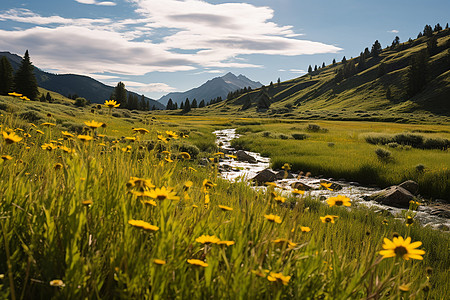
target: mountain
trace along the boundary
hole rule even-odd
[[[81,75],[71,74],[61,74],[61,75],[49,73],[41,70],[35,66],[35,75],[38,85],[42,88],[56,92],[66,96],[76,94],[89,100],[93,103],[102,103],[109,98],[113,91],[114,87],[106,85],[90,77]],[[7,52],[0,52],[0,57],[5,56],[9,60],[14,70],[17,70],[21,63],[22,58],[18,55]],[[146,97],[145,99],[150,102],[150,106],[151,108],[154,104],[156,108],[162,109],[166,107],[154,100]],[[140,95],[134,92],[129,91],[130,94],[140,97]]]
[[[227,73],[226,75],[209,80],[201,86],[185,92],[178,92],[170,93],[162,97],[158,101],[165,106],[170,99],[179,104],[187,98],[191,100],[195,99],[199,102],[204,99],[207,102],[218,97],[226,98],[229,92],[233,92],[237,90],[250,87],[253,89],[263,86],[260,82],[255,82],[242,75],[236,76],[231,73]]]
[[[417,39],[411,40],[381,49],[378,56],[363,54],[363,59],[358,57],[326,66],[301,77],[262,88],[257,89],[197,111],[197,113],[230,114],[239,114],[247,116],[278,116],[300,118],[323,118],[341,120],[354,118],[371,120],[380,119],[377,115],[392,116],[392,120],[396,120],[401,122],[399,114],[423,113],[425,115],[432,113],[438,116],[450,116],[450,29],[445,29],[432,33],[430,37],[420,35]],[[420,52],[425,53],[426,67],[420,71],[426,79],[426,84],[416,93],[412,95],[408,93],[409,72],[412,62],[416,60]],[[343,72],[347,74],[342,77]]]

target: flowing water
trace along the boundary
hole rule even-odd
[[[298,178],[298,174],[293,174],[295,178],[278,180],[274,182],[281,188],[276,189],[278,193],[284,195],[288,195],[292,190],[291,184],[298,182],[305,184],[313,188],[305,193],[324,201],[331,196],[344,195],[348,197],[355,203],[369,207],[373,207],[377,210],[384,210],[389,212],[395,216],[402,218],[402,211],[406,210],[379,204],[374,201],[367,201],[363,198],[381,190],[379,188],[362,186],[355,182],[350,182],[331,180],[330,181],[335,182],[342,186],[342,189],[338,191],[332,191],[320,189],[320,178],[308,177],[302,176]],[[264,157],[258,153],[246,151],[246,153],[255,158],[258,162],[252,163],[235,160],[231,158],[220,159],[219,164],[222,177],[233,182],[241,180],[249,180],[256,176],[260,171],[270,168],[270,158]],[[450,229],[450,219],[432,215],[435,208],[434,206],[425,206],[421,205],[416,213],[416,218],[422,225],[429,225],[435,228],[446,226]],[[235,129],[226,129],[213,132],[217,138],[216,142],[222,151],[231,154],[236,150],[231,147],[231,140],[239,137]],[[265,187],[255,187],[259,189]]]

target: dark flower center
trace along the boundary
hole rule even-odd
[[[402,257],[409,252],[407,250],[404,246],[397,246],[394,250],[395,254],[400,257]]]
[[[333,219],[328,217],[326,218],[325,219],[326,222],[331,222],[332,220]]]
[[[339,201],[335,201],[335,205],[339,206],[343,205],[343,201],[341,200],[337,200]]]
[[[165,195],[158,195],[157,198],[159,200],[164,200],[168,197]]]

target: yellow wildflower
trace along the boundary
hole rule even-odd
[[[104,124],[101,122],[97,122],[93,120],[91,121],[85,121],[84,124],[92,129],[95,129],[100,127]]]
[[[92,140],[93,138],[92,136],[86,135],[78,135],[77,138],[84,142],[85,143],[86,143]]]
[[[167,188],[163,186],[164,187],[154,189],[149,192],[149,197],[156,199],[161,200],[161,201],[166,199],[173,200],[178,200],[181,198],[175,194],[177,193],[173,191],[173,188],[169,187]]]
[[[304,232],[310,232],[311,231],[310,227],[304,226],[300,226],[301,231]]]
[[[280,217],[272,214],[268,214],[270,215],[264,215],[264,216],[268,221],[273,222],[280,224],[281,224],[282,221]]]
[[[190,154],[186,152],[181,152],[180,155],[184,160],[190,160],[191,158]]]
[[[106,100],[104,104],[106,107],[111,108],[116,108],[120,106],[120,102],[119,104],[114,100]]]
[[[233,241],[220,241],[216,243],[219,245],[223,245],[230,246],[235,244],[235,242]]]
[[[154,259],[153,262],[158,265],[165,265],[166,263],[166,261],[164,260],[158,259]]]
[[[41,148],[44,150],[51,151],[57,149],[57,146],[52,143],[46,143],[42,145],[41,144]]]
[[[332,197],[328,198],[327,202],[330,207],[335,206],[347,206],[347,207],[351,206],[350,198],[347,197],[342,195],[338,195],[337,197]]]
[[[135,132],[137,132],[144,135],[144,134],[149,133],[149,130],[148,130],[144,128],[133,128],[132,130]]]
[[[41,126],[52,127],[52,126],[56,126],[56,124],[48,122],[45,122],[41,124]]]
[[[328,223],[330,222],[334,224],[335,223],[335,219],[339,218],[338,217],[338,216],[331,215],[327,215],[323,217],[320,217],[321,221],[324,223]]]
[[[129,220],[128,223],[129,224],[135,227],[140,228],[147,231],[155,231],[159,230],[159,227],[152,225],[147,222],[140,220]]]
[[[195,259],[189,259],[186,261],[190,264],[204,267],[208,267],[208,264],[205,262],[201,260]]]
[[[178,139],[178,136],[175,132],[171,131],[166,131],[166,133],[169,138]]]
[[[289,282],[291,278],[291,276],[285,276],[281,273],[277,273],[271,272],[270,273],[267,277],[268,280],[272,282],[280,282],[284,285],[287,285]]]
[[[11,160],[14,158],[9,155],[3,155],[2,154],[1,159],[5,161],[7,160]]]
[[[63,281],[61,280],[58,279],[50,281],[50,286],[59,287],[64,287],[65,285]]]
[[[4,140],[6,143],[7,144],[12,144],[18,142],[19,142],[23,139],[17,135],[13,132],[12,132],[8,134],[7,132],[3,131],[2,133]]]
[[[419,241],[411,243],[411,239],[412,238],[408,237],[404,239],[400,236],[398,237],[394,237],[392,241],[387,238],[384,238],[384,243],[382,246],[384,250],[382,250],[379,252],[384,258],[395,257],[395,256],[401,258],[405,260],[414,259],[423,260],[422,254],[426,254],[424,250],[416,249],[422,245],[422,242]]]
[[[203,244],[215,244],[219,242],[220,240],[220,239],[213,235],[214,236],[205,235],[199,236],[201,237],[196,238],[196,241]]]
[[[218,205],[218,207],[222,209],[224,211],[232,211],[233,209],[233,208],[226,206],[222,205]]]
[[[63,136],[69,138],[73,138],[74,136],[74,135],[67,131],[63,131],[61,132]]]

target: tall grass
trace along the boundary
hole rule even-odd
[[[448,294],[449,280],[446,274],[450,259],[448,251],[449,238],[446,234],[416,225],[407,228],[402,221],[387,217],[388,225],[381,224],[385,217],[364,208],[330,208],[309,197],[288,199],[289,206],[275,204],[269,193],[253,191],[245,182],[230,183],[217,177],[216,166],[201,167],[193,160],[178,160],[173,138],[168,144],[157,140],[157,130],[173,129],[173,126],[149,128],[151,132],[134,141],[114,138],[116,127],[123,131],[127,126],[112,117],[103,132],[110,137],[110,143],[98,136],[86,144],[75,138],[63,140],[59,128],[40,128],[45,134],[40,134],[12,114],[2,119],[2,129],[24,127],[32,136],[10,146],[1,141],[1,154],[14,157],[0,164],[0,217],[1,227],[0,258],[0,297],[18,299],[117,299],[144,298],[167,299],[173,298],[306,299],[358,299],[376,295],[383,298],[406,296],[442,298]],[[392,237],[393,231],[423,243],[424,261],[401,261],[394,258],[379,260],[383,237]],[[131,177],[146,178],[157,187],[172,187],[181,200],[155,200],[156,206],[146,204],[132,193],[133,185],[128,183]],[[234,245],[201,244],[195,240],[202,235],[214,235],[222,240],[235,241]],[[41,145],[55,139],[76,152],[66,154],[60,147],[51,151],[42,150]],[[168,156],[156,147],[151,150],[141,145],[148,142],[163,143],[171,152],[172,163],[165,160]],[[131,219],[144,221],[159,227],[158,231],[147,231],[129,225]],[[267,280],[271,271],[292,277],[286,285]],[[204,178],[218,184],[209,190],[210,203],[205,206]],[[319,217],[328,214],[340,216],[335,224],[323,224]],[[282,224],[268,222],[265,213],[281,216]],[[280,237],[296,242],[294,247],[272,242]],[[205,267],[188,264],[187,259],[200,259],[209,265]],[[410,291],[405,294],[398,289],[402,284],[410,284]],[[50,282],[56,279],[62,280],[64,287],[51,286]],[[222,211],[218,205],[232,206],[233,211]],[[186,192],[184,185],[188,180],[194,183]],[[300,226],[310,226],[311,232],[302,232]],[[183,129],[186,119],[180,119],[178,128]],[[426,266],[433,267],[433,275],[427,274]],[[154,259],[164,260],[166,265],[155,264]],[[422,289],[428,285],[432,288],[427,294]],[[128,125],[128,132],[133,128],[144,124]],[[16,130],[17,134],[23,136],[23,132]],[[191,137],[183,141],[189,144]]]

